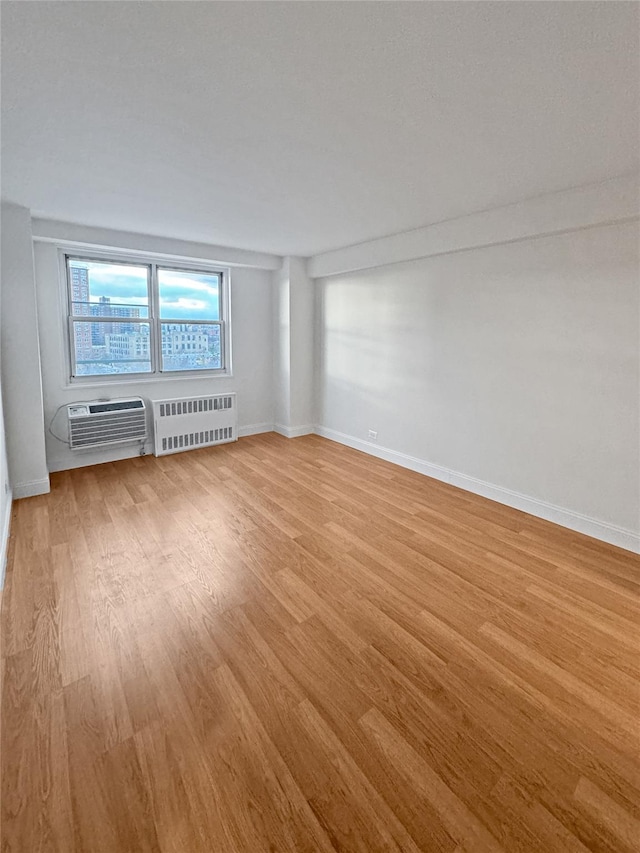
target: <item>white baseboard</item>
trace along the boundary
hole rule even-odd
[[[0,590],[3,589],[6,571],[10,530],[12,503],[12,493],[10,492],[6,495],[5,516],[1,521],[0,560]]]
[[[450,484],[546,520],[636,553],[640,553],[640,535],[634,532],[528,496],[428,462],[322,426],[316,426],[315,432],[321,436],[417,472]]]
[[[20,499],[48,493],[50,492],[50,483],[48,475],[47,477],[38,480],[30,481],[25,483],[15,484],[13,488],[13,499]]]
[[[272,422],[266,423],[252,424],[238,427],[238,435],[242,437],[271,432],[274,430],[274,425]]]
[[[279,424],[275,424],[273,428],[274,431],[288,438],[293,438],[315,433],[315,425],[304,425],[296,427],[289,427]]]

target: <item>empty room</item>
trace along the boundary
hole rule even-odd
[[[436,2],[116,0],[1,0],[0,529],[0,851],[8,853],[633,853],[640,850],[640,2]]]

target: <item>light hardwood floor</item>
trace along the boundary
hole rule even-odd
[[[16,503],[2,615],[4,682],[2,697],[2,851],[221,853],[273,851],[444,851],[451,853],[640,850],[638,683],[640,558],[314,436],[290,440],[268,433],[225,446],[158,459],[147,457],[52,475],[52,494]]]

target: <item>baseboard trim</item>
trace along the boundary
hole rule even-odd
[[[50,482],[48,476],[45,478],[14,485],[13,490],[13,499],[20,499],[48,493],[50,492]]]
[[[268,423],[260,423],[241,426],[238,429],[238,433],[239,437],[243,437],[260,434],[274,431],[274,424],[270,422]]]
[[[6,495],[5,516],[2,522],[2,528],[0,544],[0,591],[3,590],[6,571],[8,552],[12,506],[12,493],[10,492]]]
[[[487,482],[397,451],[321,426],[316,426],[315,433],[321,436],[417,472],[557,524],[635,553],[640,553],[640,536],[634,532]]]
[[[294,438],[315,433],[316,429],[314,425],[304,425],[296,427],[289,427],[279,424],[275,424],[272,430],[288,438]]]

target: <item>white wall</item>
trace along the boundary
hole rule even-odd
[[[281,267],[273,275],[274,359],[275,429],[286,437],[294,437],[312,432],[315,420],[314,413],[314,284],[307,273],[305,259],[297,257],[285,257]]]
[[[58,250],[55,244],[38,242],[35,247],[36,275],[42,357],[45,421],[48,426],[59,406],[76,400],[138,395],[150,399],[177,397],[201,393],[237,392],[240,434],[272,429],[274,420],[273,410],[272,353],[271,273],[265,270],[236,267],[231,270],[232,376],[216,378],[176,378],[157,380],[111,382],[99,385],[70,385],[66,371],[63,296],[60,280]],[[125,446],[119,449],[79,452],[73,451],[47,433],[46,451],[49,470],[54,471],[126,457],[139,452],[137,446]],[[65,435],[65,419],[61,413],[53,428],[61,436]],[[167,253],[172,248],[167,240]]]
[[[314,391],[314,284],[307,274],[305,259],[293,257],[290,260],[290,301],[291,335],[290,349],[291,365],[291,422],[293,430],[297,434],[311,431],[315,420]]]
[[[1,320],[2,376],[9,471],[14,497],[24,497],[50,491],[45,451],[43,404],[32,239],[30,211],[25,208],[2,202],[2,264],[1,268],[2,314]]]
[[[320,428],[327,435],[526,509],[630,547],[638,546],[640,502],[638,227],[636,223],[622,223],[412,261],[320,279],[317,384]],[[366,445],[369,429],[378,430],[377,442]]]
[[[291,422],[291,347],[290,334],[291,328],[290,305],[290,277],[289,272],[290,258],[285,258],[280,269],[273,273],[273,326],[274,332],[273,365],[274,411],[275,425],[279,431],[284,432],[289,426]]]

